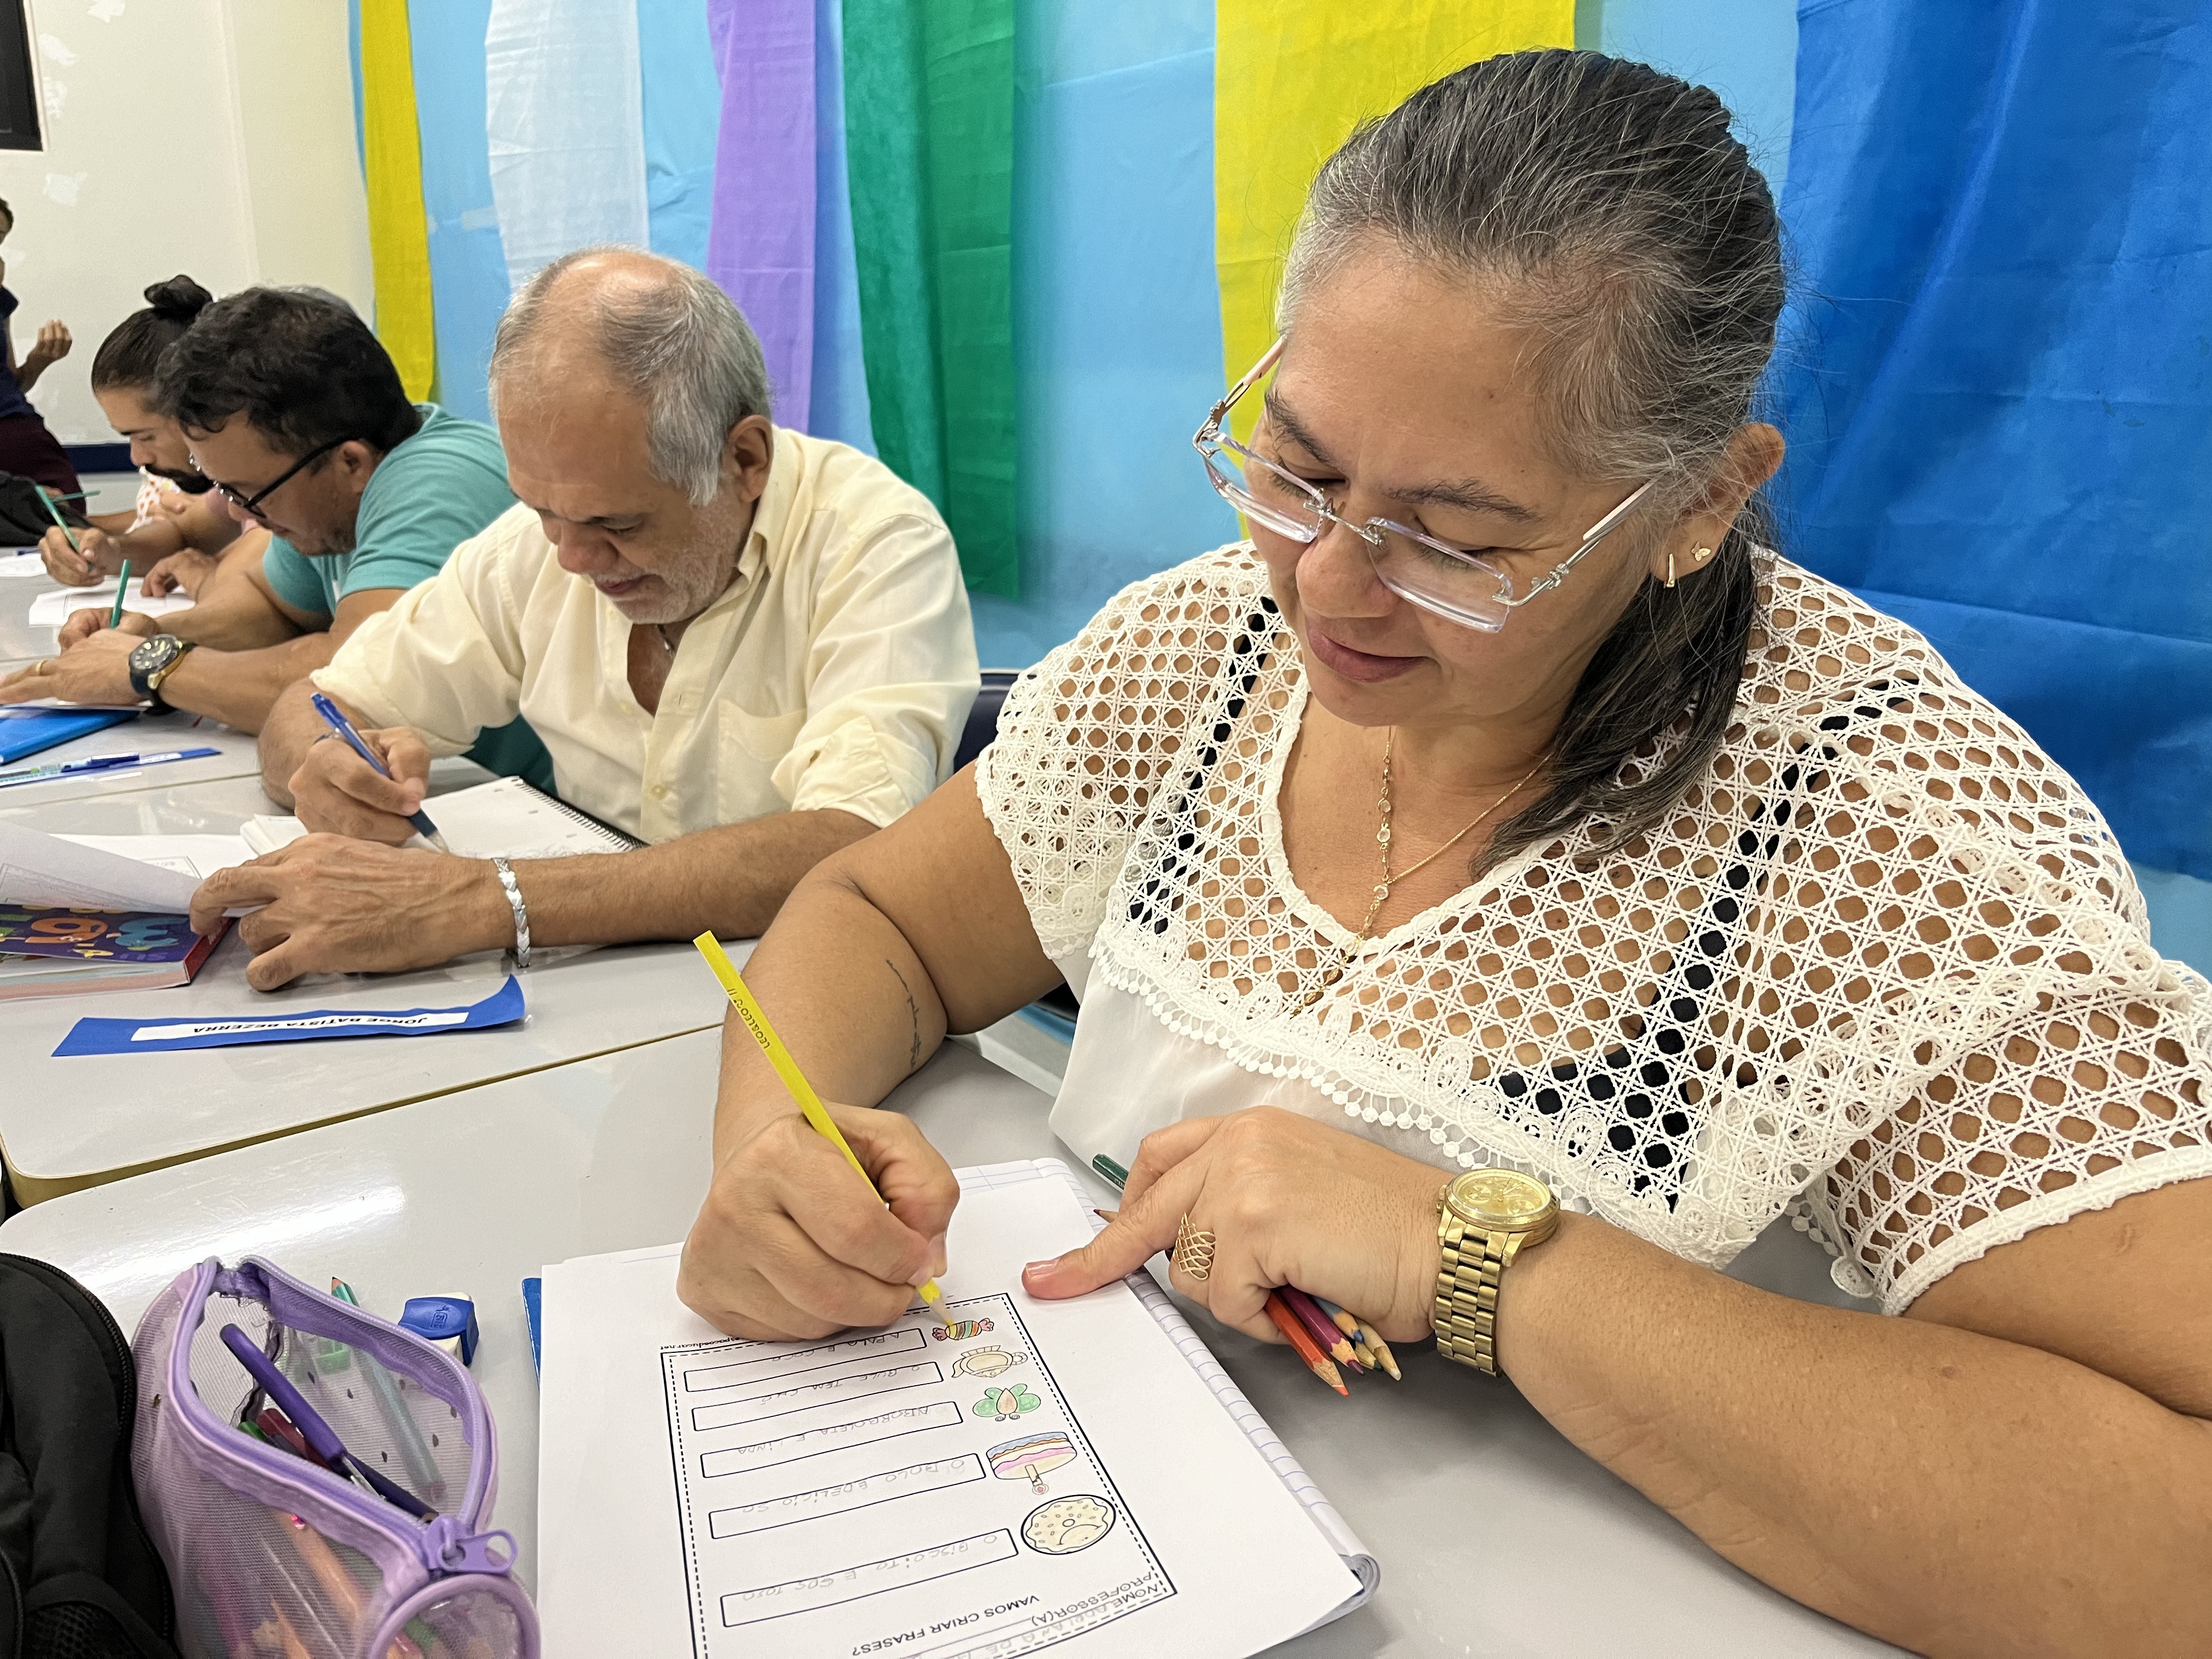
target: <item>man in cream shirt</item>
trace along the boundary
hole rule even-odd
[[[549,264],[514,300],[495,340],[491,386],[517,506],[458,550],[442,570],[355,632],[327,666],[280,699],[261,736],[264,787],[319,833],[207,881],[194,899],[194,923],[210,930],[227,907],[261,906],[240,921],[253,986],[270,990],[307,971],[397,970],[529,940],[538,945],[757,934],[813,863],[911,808],[945,775],[980,677],[964,590],[950,535],[926,498],[860,452],[771,426],[760,347],[736,307],[707,278],[683,265],[633,251],[594,248]],[[542,738],[563,799],[649,843],[635,852],[507,863],[406,848],[432,761],[521,714]],[[328,732],[308,701],[319,688],[345,710],[392,775],[386,779]]]

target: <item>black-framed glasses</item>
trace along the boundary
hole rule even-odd
[[[210,478],[211,487],[242,512],[258,520],[260,504],[313,463],[350,440],[348,436],[340,436],[327,442],[302,457],[272,482],[249,495],[230,484]],[[199,465],[195,455],[191,459],[196,468]]]

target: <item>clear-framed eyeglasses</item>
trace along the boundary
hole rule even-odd
[[[1403,525],[1377,516],[1358,523],[1333,511],[1322,490],[1224,434],[1229,410],[1277,362],[1285,343],[1279,337],[1259,362],[1215,404],[1193,440],[1216,492],[1255,525],[1308,547],[1319,540],[1331,524],[1342,526],[1362,543],[1378,581],[1399,598],[1449,622],[1490,634],[1502,629],[1512,611],[1563,583],[1570,572],[1619,525],[1652,488],[1652,479],[1641,484],[1583,533],[1573,551],[1520,593],[1499,566],[1477,555],[1453,547]]]

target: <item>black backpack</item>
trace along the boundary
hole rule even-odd
[[[172,1601],[166,1569],[142,1521],[133,1485],[131,1449],[136,1403],[133,1359],[121,1330],[101,1303],[58,1267],[21,1255],[0,1253],[0,1659],[177,1659]]]
[[[40,485],[33,479],[0,470],[0,546],[34,546],[55,523],[41,499]],[[89,523],[77,502],[57,499],[54,491],[45,493],[65,522],[81,529]]]

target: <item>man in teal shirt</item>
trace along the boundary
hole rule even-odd
[[[109,629],[106,609],[77,612],[60,633],[61,655],[0,684],[0,702],[46,696],[89,702],[125,701],[134,693],[257,732],[283,690],[325,664],[354,628],[440,570],[453,550],[514,504],[498,438],[491,428],[408,400],[391,357],[350,307],[318,289],[252,289],[210,305],[162,359],[153,395],[157,410],[183,428],[196,464],[249,532],[190,609],[155,620],[133,613]],[[519,721],[483,734],[471,756],[493,769],[551,787],[550,763],[529,727]]]

